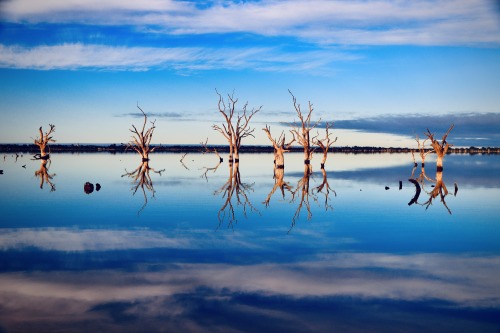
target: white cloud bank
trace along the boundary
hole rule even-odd
[[[387,0],[369,1],[355,0],[351,1],[303,0],[235,2],[231,1],[214,1],[209,6],[199,7],[196,2],[151,0],[136,2],[112,0],[105,1],[91,0],[52,0],[48,1],[26,0],[6,1],[2,8],[4,19],[11,22],[50,23],[67,23],[101,25],[131,25],[139,28],[154,27],[153,31],[176,35],[189,34],[224,33],[244,32],[267,36],[285,36],[298,37],[315,43],[357,45],[445,45],[500,44],[500,22],[497,8],[493,0],[436,0],[392,1]]]

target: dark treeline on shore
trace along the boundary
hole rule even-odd
[[[51,144],[50,151],[54,153],[92,153],[97,152],[120,153],[136,153],[131,149],[126,149],[127,146],[123,144],[111,144],[107,145],[103,144]],[[334,153],[403,153],[418,152],[418,149],[411,148],[389,147],[344,146],[345,147],[333,147],[329,150]],[[158,146],[152,145],[152,147],[156,147],[155,152],[176,153],[194,153],[203,152],[204,148],[200,145],[162,145]],[[39,148],[33,144],[0,144],[0,153],[19,153],[34,154],[39,152]],[[450,148],[448,153],[461,154],[500,154],[500,147],[470,147],[466,148]],[[241,152],[246,153],[273,153],[274,149],[272,146],[249,146],[241,146]],[[229,147],[222,145],[214,145],[207,148],[215,148],[220,152],[229,152]],[[289,151],[296,152],[303,152],[303,147],[291,147]]]

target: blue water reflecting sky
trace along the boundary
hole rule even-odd
[[[140,159],[132,154],[112,155],[104,154],[54,154],[48,168],[54,189],[34,175],[41,165],[26,156],[1,160],[0,197],[2,216],[0,235],[0,329],[7,332],[104,331],[158,332],[163,331],[226,331],[233,332],[320,331],[495,332],[500,328],[500,232],[498,199],[500,189],[499,156],[446,155],[443,179],[450,193],[445,198],[446,207],[438,195],[426,209],[432,183],[426,183],[416,205],[407,205],[415,194],[415,186],[408,181],[414,165],[409,154],[346,155],[333,153],[327,163],[326,179],[317,165],[308,181],[308,190],[303,193],[304,176],[301,154],[287,154],[284,180],[288,185],[281,194],[279,187],[273,194],[273,156],[269,154],[242,154],[239,170],[239,184],[229,183],[230,169],[226,162],[217,167],[218,160],[214,155],[188,154],[180,164],[181,154],[155,154],[148,165],[161,173],[148,173],[153,186],[135,189],[137,182],[126,174],[140,166]],[[102,188],[89,194],[84,192],[84,182],[99,183]],[[427,177],[436,178],[432,162],[427,163]],[[318,188],[328,180],[329,193]],[[459,191],[454,195],[454,183]]]

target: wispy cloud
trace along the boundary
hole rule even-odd
[[[142,71],[154,68],[163,68],[181,71],[207,70],[218,69],[245,69],[250,68],[262,71],[299,71],[305,69],[319,69],[336,60],[352,59],[352,56],[327,50],[297,52],[283,57],[279,48],[265,47],[251,48],[213,48],[191,47],[182,48],[140,47],[135,47],[95,45],[88,45],[77,43],[50,46],[46,45],[31,47],[0,45],[0,67],[46,70],[57,69],[78,69],[82,68],[112,70],[131,70]]]
[[[187,116],[180,113],[172,112],[164,112],[162,113],[146,113],[148,117],[153,118],[181,118],[185,116]],[[116,117],[129,117],[138,118],[142,118],[145,116],[141,113],[126,113],[124,114],[116,115]]]
[[[232,1],[208,1],[205,6],[201,6],[195,1],[166,1],[152,0],[130,3],[121,1],[73,0],[69,1],[55,0],[42,2],[34,0],[17,0],[3,3],[4,18],[12,22],[53,23],[72,23],[102,25],[130,25],[151,32],[180,35],[218,33],[249,33],[266,36],[292,36],[316,43],[354,45],[442,45],[500,44],[500,27],[494,1],[486,0],[475,0],[391,1],[387,0],[369,1],[332,1],[320,0],[254,1],[250,2]]]

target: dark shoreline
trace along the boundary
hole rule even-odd
[[[90,153],[103,152],[115,154],[118,153],[136,153],[133,149],[126,150],[126,145],[120,144],[111,144],[107,145],[95,144],[52,144],[50,147],[50,152],[55,153]],[[386,147],[365,147],[355,146],[349,147],[332,147],[329,152],[338,153],[351,153],[356,154],[365,153],[410,153],[411,151],[418,152],[416,148]],[[164,145],[156,147],[155,152],[172,153],[198,153],[204,150],[201,145]],[[39,148],[33,144],[0,144],[0,153],[19,153],[32,154],[39,153]],[[500,154],[500,147],[481,147],[455,148],[451,147],[448,152],[452,154]],[[243,146],[240,151],[242,153],[273,153],[273,146]],[[216,148],[218,152],[225,153],[229,151],[228,146],[208,146],[209,149]],[[303,152],[303,147],[296,146],[289,149],[294,152]],[[317,153],[322,152],[318,148]]]

